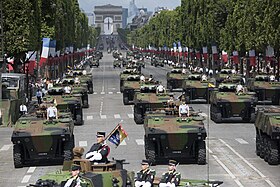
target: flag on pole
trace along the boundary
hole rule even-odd
[[[249,52],[250,66],[255,66],[256,64],[256,59],[255,50],[250,50]]]
[[[219,56],[218,55],[217,46],[212,46],[212,50],[213,60],[216,61],[217,61]]]
[[[55,57],[56,53],[56,40],[51,40],[49,46],[50,49],[49,50],[50,55],[53,57]]]
[[[109,141],[114,144],[115,144],[117,148],[120,144],[128,135],[124,129],[122,128],[121,124],[118,124],[113,131],[109,134],[107,138],[108,140]]]
[[[228,56],[227,52],[223,50],[222,53],[222,61],[225,63],[229,62],[228,61]]]
[[[239,64],[238,51],[233,51],[233,60],[235,64]]]
[[[270,46],[267,46],[266,51],[266,60],[268,61],[272,61],[272,59],[274,56],[274,48]]]
[[[36,58],[37,52],[35,51],[28,51],[28,53],[26,55],[26,60],[30,61],[28,62],[30,63],[25,64],[25,68],[26,70],[28,66],[28,73],[33,75],[34,74],[34,70],[36,67]]]
[[[182,56],[182,47],[180,41],[178,43],[178,51],[180,56]]]
[[[203,54],[204,60],[208,59],[208,48],[207,47],[203,47],[202,50],[203,50]]]
[[[43,38],[43,43],[41,56],[39,65],[42,66],[46,61],[49,56],[50,39],[51,38]]]
[[[195,50],[197,60],[198,59],[202,58],[201,57],[200,51],[199,50]]]

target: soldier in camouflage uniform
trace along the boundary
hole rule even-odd
[[[169,160],[168,172],[163,173],[160,182],[159,187],[174,187],[179,186],[180,182],[181,176],[180,172],[176,171],[177,161],[173,160]]]
[[[150,187],[152,186],[155,175],[155,170],[150,169],[151,162],[147,160],[142,160],[142,169],[136,173],[137,177],[135,181],[135,187]]]

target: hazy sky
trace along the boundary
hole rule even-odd
[[[135,3],[138,8],[143,8],[141,7],[148,8],[149,11],[154,11],[154,8],[159,6],[162,7],[166,7],[171,9],[175,8],[181,4],[181,0],[135,0]],[[81,8],[86,12],[93,12],[93,10],[94,6],[99,5],[111,4],[114,5],[122,6],[126,8],[128,8],[130,0],[78,0]]]

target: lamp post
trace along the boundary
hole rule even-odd
[[[1,46],[0,53],[0,63],[2,64],[2,68],[0,70],[0,99],[2,99],[2,72],[6,66],[6,59],[4,55],[4,40],[3,23],[3,10],[2,1],[0,1],[0,48]]]

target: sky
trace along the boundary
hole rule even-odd
[[[162,7],[166,7],[170,9],[174,9],[175,8],[181,4],[181,0],[135,0],[135,3],[138,8],[148,8],[149,11],[154,11],[154,8],[159,6]],[[78,0],[81,8],[86,12],[93,12],[94,6],[99,5],[103,5],[110,4],[114,5],[123,6],[124,8],[128,8],[130,0]]]

